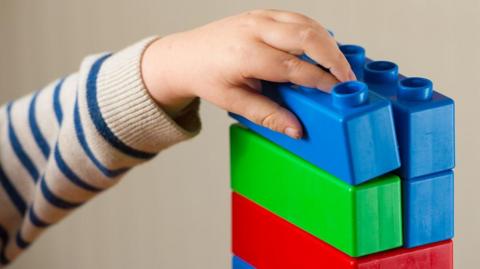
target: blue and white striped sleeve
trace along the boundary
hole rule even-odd
[[[121,177],[133,167],[155,157],[158,152],[167,147],[192,137],[199,132],[198,100],[194,101],[185,113],[173,120],[155,103],[146,90],[141,77],[140,62],[143,51],[154,38],[149,38],[114,54],[104,54],[87,57],[83,62],[78,73],[59,79],[38,92],[7,104],[0,109],[0,264],[6,265],[13,260],[35,240],[45,229],[61,220],[72,210],[80,206],[104,190],[116,184]]]

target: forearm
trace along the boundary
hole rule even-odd
[[[12,260],[40,234],[47,227],[58,222],[71,211],[114,184],[131,168],[154,157],[161,150],[173,144],[194,136],[200,128],[197,112],[198,102],[191,103],[187,110],[175,121],[166,114],[150,96],[144,85],[141,73],[141,55],[151,39],[141,42],[118,53],[112,55],[106,54],[86,58],[77,74],[68,77],[64,80],[58,80],[39,92],[8,104],[2,110],[1,118],[0,149],[0,160],[3,171],[2,183],[0,187],[0,225],[6,233],[7,238],[2,238],[2,249],[6,260]]]

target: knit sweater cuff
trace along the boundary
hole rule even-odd
[[[188,106],[184,113],[174,120],[166,114],[152,98],[147,91],[141,75],[141,58],[147,46],[158,38],[148,38],[111,56],[103,65],[100,71],[97,82],[98,92],[97,97],[102,115],[111,131],[123,142],[133,148],[149,152],[157,152],[171,145],[195,136],[199,131],[201,126],[198,113],[199,103],[198,98]]]

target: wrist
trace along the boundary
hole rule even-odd
[[[180,82],[172,82],[170,78],[175,77],[172,73],[174,62],[170,58],[172,47],[167,44],[169,41],[169,37],[157,39],[146,47],[141,59],[141,71],[143,80],[147,91],[153,99],[170,117],[175,118],[181,114],[190,103],[194,100],[195,96],[186,93],[180,85]]]

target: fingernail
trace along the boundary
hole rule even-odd
[[[356,76],[352,70],[350,72],[350,80],[356,80]]]
[[[289,127],[285,129],[285,134],[295,139],[300,139],[302,136],[302,132],[299,130],[295,128],[294,128]]]

